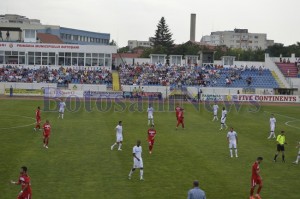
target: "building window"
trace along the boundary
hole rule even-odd
[[[255,39],[258,39],[258,36],[254,36]]]

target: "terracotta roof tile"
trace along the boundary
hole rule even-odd
[[[37,33],[37,36],[41,43],[57,44],[62,44],[64,43],[58,36],[50,34],[44,33]]]

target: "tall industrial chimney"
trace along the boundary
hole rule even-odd
[[[191,15],[190,26],[190,41],[195,41],[196,27],[196,14],[192,13]]]

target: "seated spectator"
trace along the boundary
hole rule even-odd
[[[250,77],[247,77],[246,81],[249,87],[251,85],[252,81],[252,77],[248,76]]]
[[[232,83],[231,82],[227,76],[225,80],[226,86],[228,86]]]

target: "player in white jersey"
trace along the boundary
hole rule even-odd
[[[154,121],[153,114],[154,110],[152,106],[150,104],[147,110],[148,116],[148,124],[149,126],[151,122],[151,125],[154,125]]]
[[[141,141],[139,140],[137,140],[137,142],[136,146],[133,147],[133,167],[130,171],[129,175],[129,179],[131,179],[131,177],[134,171],[138,168],[140,169],[140,180],[143,180],[143,167],[142,152]]]
[[[59,103],[59,114],[58,118],[60,118],[60,116],[63,120],[64,114],[64,112],[66,104],[62,99]]]
[[[238,155],[237,146],[238,140],[237,133],[234,131],[232,127],[231,127],[229,132],[227,134],[227,138],[229,145],[230,155],[232,159],[233,155],[233,148],[235,151],[235,155],[237,159]]]
[[[121,148],[123,139],[122,126],[122,121],[119,121],[117,126],[115,127],[116,133],[116,142],[111,146],[111,150],[113,150],[113,148],[117,145],[118,145],[118,149],[119,151],[123,150]]]
[[[268,138],[268,139],[275,138],[276,138],[275,132],[275,128],[276,120],[273,113],[272,115],[271,113],[270,121],[269,119],[270,127],[270,134]]]
[[[226,111],[224,106],[222,110],[221,122],[221,126],[220,130],[224,130],[223,129],[224,126],[225,130],[228,128],[225,122],[226,122],[227,113],[227,109]]]
[[[213,106],[213,112],[214,116],[212,121],[213,121],[217,120],[218,121],[217,113],[219,108],[218,104],[215,102],[215,104]]]
[[[299,149],[297,157],[295,162],[292,163],[297,164],[298,164],[300,160],[300,142],[297,143],[299,144],[295,147]]]

